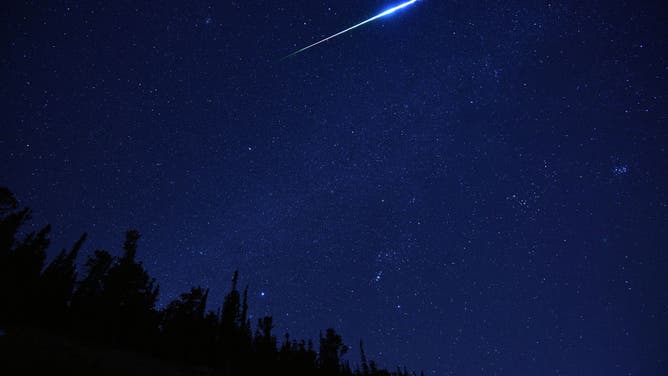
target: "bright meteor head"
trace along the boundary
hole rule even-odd
[[[379,14],[377,17],[383,17],[393,13],[412,4],[416,2],[418,0],[411,0],[391,8]]]

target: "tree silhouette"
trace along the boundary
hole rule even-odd
[[[241,308],[240,320],[240,324],[241,334],[242,338],[250,340],[251,336],[251,330],[250,325],[251,327],[250,321],[248,318],[248,286],[246,286],[243,293],[243,298]]]
[[[19,228],[30,219],[30,209],[27,208],[17,211],[18,203],[14,196],[7,188],[0,186],[0,292],[0,323],[14,319],[16,315],[15,308],[12,303],[15,301],[17,293],[14,279],[17,273],[22,272],[16,269],[14,249],[16,245],[16,239]]]
[[[274,333],[274,321],[270,315],[259,319],[253,336],[251,327],[247,285],[241,295],[238,290],[239,273],[235,270],[231,286],[218,313],[206,310],[210,290],[195,286],[157,312],[155,308],[159,288],[137,259],[139,233],[135,230],[126,231],[121,257],[115,257],[105,250],[96,250],[85,260],[83,278],[77,280],[76,260],[87,237],[85,232],[68,251],[63,249],[45,269],[44,264],[51,226],[20,236],[20,228],[30,219],[30,208],[18,209],[18,203],[8,189],[0,186],[0,325],[33,326],[60,333],[70,338],[81,339],[91,346],[112,346],[162,358],[166,361],[208,368],[212,372],[224,376],[252,375],[379,376],[392,374],[386,370],[378,368],[373,360],[367,360],[362,341],[360,345],[361,368],[353,373],[348,360],[343,359],[348,349],[340,335],[331,327],[319,338],[319,350],[316,354],[312,340],[293,340],[287,333],[279,351]],[[62,364],[60,369],[38,362],[35,371],[41,373],[70,373],[93,374],[101,370],[76,363]],[[37,353],[24,352],[18,347],[0,347],[4,355],[19,362],[16,370],[23,370]],[[408,375],[407,369],[399,369],[391,375],[402,376]],[[49,362],[58,362],[57,350]]]
[[[313,349],[313,343],[309,339],[308,346],[303,341],[297,342],[296,340],[290,341],[289,334],[286,333],[284,342],[279,352],[280,370],[279,374],[294,375],[306,375],[321,374],[320,370],[318,367],[317,355]]]
[[[0,215],[3,215],[8,212],[14,210],[18,207],[18,202],[12,192],[7,188],[3,186],[0,186]]]
[[[66,325],[68,310],[76,279],[76,269],[75,260],[88,234],[84,233],[74,245],[69,253],[64,248],[60,253],[46,268],[42,274],[40,283],[42,303],[43,309],[50,314],[45,316],[45,320],[48,324],[59,327],[63,327]]]
[[[235,331],[239,330],[241,325],[240,302],[240,297],[237,289],[238,277],[238,271],[235,270],[232,282],[232,290],[225,296],[221,314],[221,336],[225,338]]]
[[[31,232],[25,236],[23,240],[7,253],[3,270],[3,301],[9,303],[2,309],[9,321],[21,321],[34,319],[37,314],[37,307],[39,299],[40,274],[42,270],[46,256],[46,250],[50,242],[48,235],[51,228],[48,224],[38,232]]]
[[[89,256],[85,264],[87,271],[85,278],[77,284],[78,286],[73,295],[71,303],[71,321],[77,324],[73,327],[81,335],[94,338],[101,339],[105,337],[106,331],[104,324],[104,317],[108,314],[105,312],[106,306],[103,300],[104,285],[113,262],[113,258],[107,251],[101,250],[96,250],[92,256]]]
[[[367,360],[366,356],[364,351],[363,342],[361,339],[359,345],[360,346],[360,350],[361,368],[362,375],[367,376],[370,374],[369,366]]]
[[[327,374],[337,374],[340,370],[340,358],[347,352],[348,348],[347,346],[343,344],[342,337],[332,328],[328,328],[324,337],[320,334],[320,364],[323,371]]]
[[[127,230],[123,248],[124,252],[122,256],[109,270],[103,284],[102,299],[103,305],[108,313],[105,318],[106,323],[111,330],[112,342],[121,341],[136,345],[140,345],[142,337],[149,337],[153,335],[154,324],[157,320],[157,313],[153,310],[158,295],[159,289],[155,282],[135,259],[139,234],[136,230]]]
[[[163,340],[163,351],[181,361],[198,364],[204,364],[209,358],[207,351],[213,344],[215,340],[215,321],[207,320],[205,309],[209,291],[195,286],[190,292],[181,294],[179,298],[171,302],[164,310],[162,318]]]
[[[256,365],[255,370],[257,374],[269,374],[275,369],[275,365],[277,358],[276,337],[271,333],[274,327],[272,317],[268,316],[259,319],[253,342],[253,347],[256,357],[259,361]]]
[[[239,273],[235,270],[232,282],[232,289],[225,297],[222,308],[221,313],[219,329],[219,339],[218,366],[219,370],[226,374],[238,374],[249,350],[251,341],[250,335],[250,331],[246,332],[244,328],[246,324],[246,319],[242,314],[242,305],[240,295],[237,288]]]

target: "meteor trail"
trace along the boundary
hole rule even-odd
[[[410,0],[386,10],[377,15],[346,29],[310,45],[296,51],[289,55],[288,55],[281,59],[282,60],[289,58],[307,50],[317,45],[327,41],[347,32],[380,18],[391,14],[416,2],[418,0]]]

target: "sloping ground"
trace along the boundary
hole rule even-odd
[[[144,376],[150,375],[173,376],[197,376],[214,375],[211,370],[203,368],[194,368],[168,364],[162,361],[129,351],[89,346],[79,342],[73,341],[64,337],[32,328],[0,329],[0,375],[98,375],[109,376],[113,375]]]

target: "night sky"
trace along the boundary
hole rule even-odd
[[[359,362],[359,340],[364,339],[367,355],[386,367],[405,366],[431,374],[651,375],[668,374],[668,151],[668,14],[659,1],[465,1],[425,0],[283,61],[282,57],[398,4],[389,0],[291,1],[196,1],[2,2],[0,41],[0,184],[12,189],[21,203],[34,208],[33,226],[54,225],[50,257],[88,231],[84,257],[98,247],[120,255],[125,229],[136,228],[142,233],[138,257],[161,285],[161,306],[196,284],[211,288],[210,308],[215,310],[230,287],[233,270],[240,269],[240,286],[249,285],[252,322],[261,315],[274,314],[277,335],[317,338],[319,330],[334,326],[352,348],[348,359]]]

